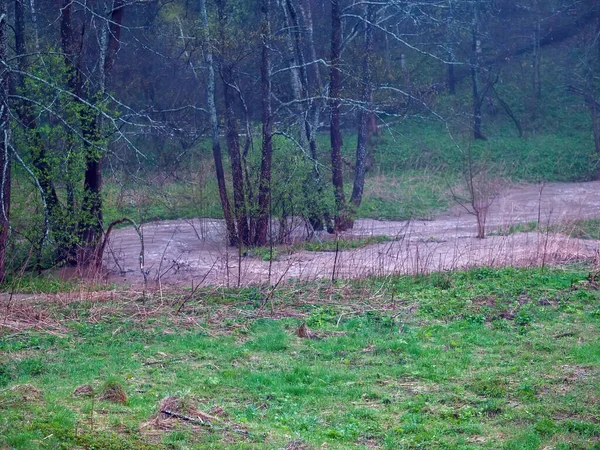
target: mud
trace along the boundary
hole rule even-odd
[[[359,249],[337,252],[315,252],[299,251],[281,255],[271,263],[251,255],[240,255],[237,249],[226,246],[223,221],[210,219],[179,220],[150,223],[143,226],[145,248],[143,269],[149,284],[196,285],[200,283],[232,286],[265,283],[274,284],[291,280],[309,281],[322,278],[337,278],[421,273],[468,268],[477,266],[538,265],[596,258],[599,249],[598,241],[575,239],[559,233],[538,232],[520,233],[504,236],[489,236],[485,239],[476,239],[476,219],[459,204],[432,220],[393,221],[357,220],[353,232],[345,233],[340,238],[353,238],[381,235],[389,236],[393,240]],[[548,225],[560,223],[566,226],[579,219],[600,218],[600,182],[583,183],[556,183],[544,185],[522,185],[506,188],[491,206],[487,218],[488,233],[513,225],[537,221],[546,229]],[[140,266],[140,240],[132,228],[114,230],[103,264],[110,282],[139,285],[144,279]],[[307,233],[302,224],[296,224],[293,237],[301,240]],[[316,239],[332,239],[325,233],[319,233]]]

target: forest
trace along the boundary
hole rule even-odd
[[[452,449],[593,449],[600,437],[600,0],[0,0],[0,412],[0,449],[70,448],[135,449],[252,448],[299,450],[323,448]]]
[[[228,244],[247,248],[285,242],[291,217],[303,220],[309,236],[322,230],[337,234],[353,228],[354,220],[363,217],[402,219],[428,216],[432,207],[443,203],[443,194],[426,196],[401,210],[372,195],[371,182],[378,179],[385,191],[408,189],[397,181],[412,172],[417,187],[428,188],[432,183],[451,187],[469,171],[473,180],[483,172],[528,182],[596,180],[600,139],[598,116],[598,83],[600,11],[595,1],[427,1],[423,2],[191,1],[4,2],[2,29],[3,142],[2,161],[3,210],[0,258],[9,270],[41,271],[66,264],[86,267],[101,264],[107,231],[125,222],[138,225],[153,219],[204,216],[224,219]],[[424,171],[444,174],[437,181],[419,179]],[[467,203],[479,195],[471,182]],[[0,263],[0,279],[8,269]]]

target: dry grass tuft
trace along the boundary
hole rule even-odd
[[[77,387],[73,392],[73,396],[76,397],[93,397],[94,395],[94,391],[91,385],[85,384],[87,385],[82,385]]]
[[[157,420],[181,419],[184,420],[212,423],[218,421],[218,418],[198,410],[194,401],[188,397],[182,397],[170,396],[163,399],[160,403],[157,416]]]
[[[43,400],[43,392],[34,386],[30,384],[24,384],[20,385],[16,385],[10,388],[9,390],[13,395],[17,396],[24,402],[38,402]]]
[[[127,404],[127,395],[121,383],[115,380],[113,380],[105,383],[101,390],[100,399],[114,403],[121,404]]]
[[[310,339],[311,339],[316,337],[314,333],[310,330],[306,324],[307,323],[302,323],[298,329],[297,330],[296,334],[299,338]]]
[[[285,450],[307,450],[309,449],[308,445],[301,440],[295,440],[291,441],[286,445]]]

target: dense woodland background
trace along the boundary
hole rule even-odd
[[[590,180],[600,177],[600,2],[596,0],[384,0],[362,1],[334,0],[3,0],[0,4],[0,182],[0,278],[20,270],[42,270],[63,264],[98,265],[108,229],[125,222],[137,224],[154,219],[204,216],[224,218],[229,245],[258,246],[286,239],[287,218],[301,217],[310,233],[324,229],[334,233],[349,229],[358,217],[398,219],[428,216],[447,205],[457,185],[491,176],[536,182]],[[271,218],[280,224],[271,230]]]

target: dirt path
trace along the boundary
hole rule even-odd
[[[237,250],[225,245],[222,220],[200,219],[157,222],[144,225],[145,249],[145,269],[150,283],[183,284],[200,283],[235,286],[259,283],[275,283],[288,279],[311,280],[334,277],[382,276],[393,273],[421,273],[486,265],[527,265],[595,258],[599,248],[597,241],[575,239],[552,233],[520,233],[507,236],[490,236],[483,240],[475,239],[476,218],[457,206],[431,221],[396,221],[358,220],[348,238],[381,235],[393,237],[393,241],[341,252],[311,252],[303,251],[282,255],[271,264],[251,256],[240,257]],[[542,227],[552,223],[568,223],[579,219],[600,217],[600,182],[516,186],[506,190],[491,206],[487,219],[489,231],[510,225],[541,220]],[[114,231],[105,259],[110,281],[131,284],[142,283],[139,263],[140,243],[134,229],[127,228]],[[304,231],[299,227],[295,232],[299,237]]]

